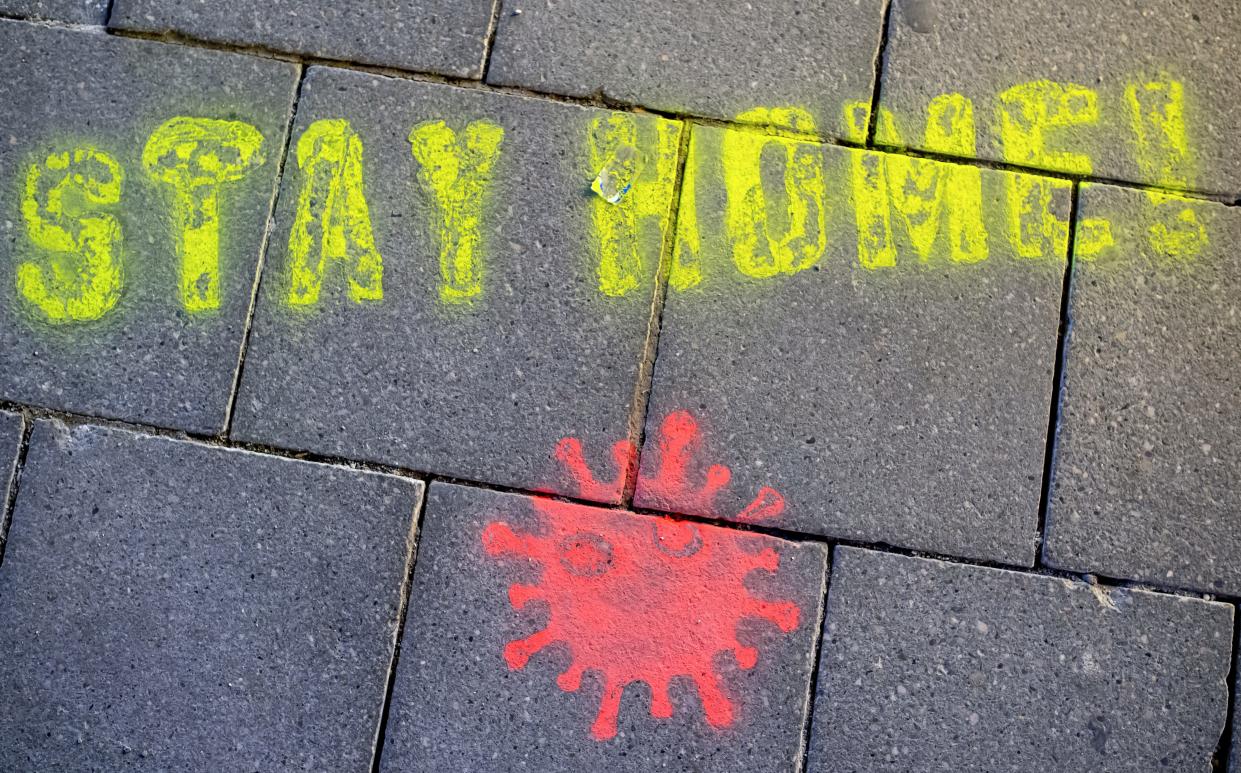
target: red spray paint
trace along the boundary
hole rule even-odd
[[[792,602],[757,599],[743,585],[751,571],[776,572],[780,556],[770,548],[755,551],[756,536],[667,518],[650,518],[541,498],[533,500],[545,527],[539,535],[515,532],[506,522],[490,523],[482,533],[483,544],[489,555],[522,557],[540,565],[542,574],[536,585],[512,584],[508,592],[510,603],[518,611],[533,602],[544,602],[549,610],[547,626],[527,638],[509,642],[503,654],[511,670],[522,669],[533,654],[554,643],[568,647],[572,662],[556,681],[562,691],[578,691],[584,672],[593,671],[602,677],[604,695],[590,733],[599,741],[615,737],[621,694],[629,683],[644,682],[651,688],[651,716],[668,719],[674,710],[668,694],[670,680],[683,676],[695,683],[708,724],[719,729],[733,724],[735,704],[723,690],[713,664],[718,652],[731,652],[741,668],[753,668],[760,653],[736,640],[736,625],[744,618],[766,619],[787,633],[798,627],[800,611]],[[685,474],[697,444],[698,427],[689,413],[678,412],[667,417],[661,428],[659,470],[649,484],[692,495],[707,505],[730,479],[728,467],[712,466],[703,485],[691,490]],[[579,442],[569,438],[558,444],[557,455],[573,475],[585,497],[621,484],[632,449],[628,442],[617,443],[612,450],[621,472],[616,481],[598,482],[584,463]],[[742,514],[748,519],[770,518],[782,512],[783,500],[776,491],[764,488]]]

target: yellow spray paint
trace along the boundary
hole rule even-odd
[[[721,143],[721,160],[727,198],[725,224],[731,240],[734,264],[741,273],[752,278],[767,278],[781,274],[791,274],[810,268],[822,258],[827,246],[826,221],[827,196],[821,151],[815,145],[747,130],[730,129],[725,131]],[[784,156],[784,196],[787,209],[787,223],[783,229],[770,221],[767,196],[762,179],[762,156],[768,148]],[[801,133],[814,134],[813,120],[807,111],[795,108],[756,108],[737,117],[742,122],[791,126]]]
[[[857,225],[859,263],[869,269],[894,266],[898,250],[891,223],[894,209],[916,253],[924,262],[930,259],[940,238],[942,224],[947,220],[947,257],[955,262],[975,263],[988,257],[987,233],[982,218],[982,180],[980,168],[906,156],[850,150],[850,190]],[[926,148],[939,152],[972,155],[976,147],[972,103],[960,94],[945,94],[930,102],[924,138]],[[903,144],[889,112],[881,109],[876,135],[893,144]]]
[[[99,209],[120,202],[124,177],[120,164],[108,153],[89,147],[82,147],[49,155],[43,163],[29,165],[21,207],[29,240],[45,254],[16,265],[16,283],[19,294],[42,312],[53,323],[89,322],[103,317],[119,300],[123,283],[121,257],[122,231],[118,218]]]
[[[1010,243],[1017,257],[1036,259],[1051,256],[1062,256],[1067,253],[1068,231],[1068,221],[1056,215],[1051,207],[1058,191],[1069,191],[1071,186],[1069,182],[1039,176],[1017,173],[1005,173],[1006,219]]]
[[[1145,177],[1160,186],[1186,188],[1192,184],[1193,171],[1185,120],[1185,101],[1183,84],[1173,79],[1128,85],[1125,96],[1135,140],[1135,154],[1138,165]]]
[[[1015,85],[998,96],[998,135],[1005,160],[1011,163],[1081,175],[1089,174],[1092,170],[1091,159],[1084,154],[1061,150],[1054,150],[1049,147],[1049,134],[1057,130],[1097,123],[1099,116],[1097,93],[1081,85],[1042,80]]]
[[[463,303],[478,297],[483,291],[483,263],[481,254],[481,219],[486,197],[490,188],[492,171],[504,134],[503,127],[482,120],[469,123],[460,139],[454,130],[441,121],[423,123],[413,129],[409,135],[413,156],[421,166],[418,178],[436,199],[440,217],[434,223],[440,246],[440,299],[447,303]]]
[[[675,177],[681,124],[663,120],[656,122],[654,147],[640,141],[638,124],[632,116],[621,112],[591,120],[588,138],[590,169],[599,173],[591,187],[597,195],[592,200],[592,222],[599,242],[598,287],[607,296],[622,296],[640,285],[644,272],[642,256],[643,228],[656,227],[661,236],[667,229],[671,212],[670,206]]]
[[[999,139],[1005,160],[1011,163],[1084,175],[1092,171],[1091,159],[1085,154],[1050,148],[1049,135],[1058,130],[1097,123],[1099,114],[1097,94],[1091,89],[1075,84],[1040,80],[1016,85],[1000,94],[997,114]],[[1068,223],[1051,212],[1051,204],[1056,190],[1069,187],[1067,183],[1033,175],[1013,174],[1006,177],[1007,219],[1010,240],[1017,255],[1029,258],[1037,258],[1051,254],[1062,255],[1067,249]]]
[[[1092,261],[1098,258],[1106,251],[1115,246],[1115,240],[1109,220],[1102,218],[1083,218],[1078,221],[1075,236],[1074,257],[1088,261]]]
[[[219,195],[222,184],[239,180],[264,161],[261,152],[263,137],[255,127],[244,122],[190,117],[174,117],[152,132],[143,150],[142,161],[149,176],[172,187],[172,213],[177,234],[176,249],[181,263],[179,284],[183,306],[192,313],[218,309],[220,304],[219,257],[220,208]]]
[[[676,241],[669,273],[669,284],[674,290],[683,291],[699,285],[703,278],[700,260],[701,244],[698,219],[697,198],[697,178],[701,173],[702,149],[698,131],[691,130],[685,168],[682,181],[677,217],[677,228]]]
[[[1148,227],[1147,234],[1149,244],[1159,254],[1180,261],[1186,261],[1198,256],[1209,243],[1208,231],[1194,207],[1183,198],[1148,190],[1147,196],[1157,217],[1168,210],[1177,210],[1175,215],[1163,218]]]
[[[289,241],[290,281],[287,302],[295,307],[318,304],[324,276],[330,262],[343,264],[347,272],[350,298],[356,302],[383,300],[383,259],[376,247],[363,182],[363,143],[348,122],[340,119],[317,120],[307,128],[297,142],[297,159],[302,181]]]

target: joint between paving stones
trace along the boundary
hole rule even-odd
[[[481,79],[484,83],[488,76],[493,56],[495,40],[498,32],[499,20],[503,7],[503,0],[492,0],[492,7],[484,42],[483,55],[480,69]]]
[[[1137,590],[1195,600],[1215,601],[1237,607],[1241,602],[1241,595],[1200,592],[1192,589],[1094,573],[1060,570],[1045,566],[1032,567],[992,560],[960,557],[948,554],[902,547],[883,542],[869,542],[752,523],[744,523],[720,517],[696,516],[649,508],[602,503],[577,497],[542,492],[344,457],[308,452],[131,422],[49,409],[0,400],[0,410],[23,413],[28,427],[41,418],[71,426],[93,426],[116,429],[220,449],[229,449],[289,460],[325,465],[355,471],[382,474],[419,482],[429,487],[436,482],[484,490],[550,500],[656,518],[669,518],[773,537],[787,541],[822,544],[832,550],[838,547],[852,547],[878,552],[975,567],[1008,571],[1119,590]]]
[[[867,119],[867,128],[865,140],[865,146],[869,148],[874,147],[880,108],[883,74],[886,61],[886,55],[892,11],[893,0],[885,0],[880,29],[880,37],[873,64],[873,82],[870,109]]]
[[[397,613],[397,623],[393,638],[393,647],[385,682],[385,687],[381,709],[375,733],[370,770],[374,773],[379,773],[382,755],[399,661],[401,647],[405,629],[413,583],[421,527],[425,514],[428,499],[429,483],[424,483],[419,500],[412,515],[412,521],[407,538],[407,558],[404,576],[400,592],[400,601]]]
[[[658,356],[658,344],[662,331],[663,313],[674,254],[685,168],[687,163],[692,125],[683,121],[678,150],[678,159],[671,198],[673,204],[661,249],[652,296],[648,326],[631,405],[627,436],[634,450],[626,472],[622,503],[631,510],[638,480],[640,454],[645,441],[645,429],[649,411],[655,364]]]
[[[1234,773],[1231,752],[1237,695],[1237,687],[1236,683],[1238,659],[1236,655],[1237,642],[1241,642],[1241,617],[1238,613],[1238,609],[1234,606],[1232,638],[1230,644],[1234,655],[1230,660],[1225,683],[1227,694],[1225,720],[1216,749],[1211,760],[1212,773]]]
[[[1046,432],[1044,458],[1037,520],[1034,567],[1043,567],[1043,547],[1047,538],[1048,516],[1054,482],[1056,454],[1065,377],[1065,368],[1072,327],[1072,297],[1076,232],[1080,203],[1080,185],[1074,181],[1071,188],[1066,251],[1063,281],[1060,300],[1060,312],[1052,380],[1049,415]]]
[[[8,534],[16,504],[21,475],[25,464],[34,422],[25,410],[17,414],[21,417],[22,427],[17,453],[13,461],[9,479],[8,491],[0,510],[0,567],[3,564]]]
[[[806,702],[807,707],[803,717],[803,725],[800,737],[800,751],[797,769],[798,773],[807,773],[809,769],[810,744],[815,706],[817,702],[819,673],[821,660],[827,610],[827,596],[830,583],[831,567],[834,556],[834,548],[829,548],[827,570],[823,573],[820,589],[820,602],[814,638],[811,651],[812,660],[810,678],[807,685]]]
[[[239,347],[237,364],[235,368],[220,437],[225,438],[231,435],[236,403],[238,398],[255,314],[257,307],[267,253],[275,226],[275,214],[290,147],[294,123],[307,68],[299,63],[281,150],[277,164],[277,169],[269,202],[266,228],[262,239],[248,306]]]

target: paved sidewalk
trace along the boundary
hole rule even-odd
[[[0,0],[0,581],[0,771],[378,771],[1241,772],[1235,721],[1241,575],[1241,70],[1241,8],[1232,3],[889,0],[598,3],[585,0],[398,0],[165,3],[148,0]]]

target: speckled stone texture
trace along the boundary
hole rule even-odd
[[[1225,721],[1233,607],[1220,603],[1135,590],[1107,589],[1074,581],[840,547],[834,555],[808,769],[813,773],[937,771],[1150,773],[1156,769],[1206,773]]]
[[[727,225],[727,183],[718,161],[724,131],[695,126],[681,206],[677,260],[696,266],[703,280],[687,290],[670,289],[663,315],[636,500],[640,506],[704,516],[734,518],[764,485],[777,489],[787,502],[778,527],[1030,566],[1035,558],[1038,504],[1052,387],[1065,243],[1029,258],[1015,257],[1006,222],[1006,172],[982,170],[980,184],[987,250],[977,262],[955,261],[948,254],[946,212],[938,240],[924,260],[913,248],[898,214],[891,214],[895,265],[867,268],[860,264],[853,208],[834,204],[849,192],[852,163],[882,164],[883,155],[812,144],[800,146],[807,166],[821,161],[829,205],[822,258],[800,272],[755,279],[740,272]],[[646,484],[659,463],[658,431],[666,416],[683,408],[696,414],[702,429],[701,447],[689,472],[689,490],[669,495]],[[692,492],[705,478],[709,463],[731,467],[732,483],[711,507]],[[762,165],[768,212],[786,204],[781,165]],[[1050,188],[1051,216],[1067,226],[1068,185]],[[785,239],[787,225],[772,217],[768,239]],[[690,219],[697,222],[697,251],[685,228]],[[765,151],[771,159],[785,152],[774,145]]]
[[[972,100],[978,133],[976,153],[981,159],[1004,160],[998,133],[999,95],[1018,84],[1037,81],[1078,84],[1097,93],[1095,121],[1050,127],[1045,136],[1048,157],[1039,168],[1065,168],[1063,153],[1087,155],[1094,176],[1179,188],[1241,195],[1241,151],[1235,139],[1241,132],[1241,72],[1233,65],[1241,56],[1241,5],[1234,3],[1202,3],[1195,0],[1131,0],[1127,2],[1064,3],[1059,0],[1033,0],[1018,4],[971,0],[894,0],[882,75],[881,108],[892,111],[903,134],[898,144],[927,149],[922,130],[929,101],[943,93],[959,93]],[[1178,82],[1185,98],[1179,121],[1185,129],[1186,153],[1172,152],[1156,132],[1134,130],[1134,109],[1126,90],[1132,85],[1148,119],[1163,98],[1143,88],[1153,82]]]
[[[756,107],[795,107],[809,112],[820,135],[862,141],[843,107],[855,101],[870,103],[884,7],[880,0],[833,0],[810,4],[776,0],[765,2],[686,0],[645,0],[639,3],[603,3],[592,0],[503,0],[487,82],[575,96],[596,95],[660,110],[730,120]]]
[[[109,26],[155,32],[172,32],[210,41],[247,46],[256,46],[336,60],[343,60],[472,78],[481,78],[485,44],[492,13],[492,0],[353,0],[344,3],[331,0],[267,0],[258,4],[244,0],[192,0],[188,2],[167,2],[163,0],[116,0]]]
[[[290,306],[289,236],[302,180],[291,163],[284,181],[237,406],[234,437],[290,448],[371,460],[462,478],[532,489],[545,488],[617,502],[621,492],[579,492],[553,455],[560,438],[579,437],[600,477],[616,476],[610,445],[625,438],[650,316],[655,273],[662,242],[659,215],[642,219],[639,250],[643,264],[634,288],[622,296],[604,295],[597,277],[600,240],[593,232],[592,209],[600,199],[589,189],[596,174],[587,151],[591,122],[614,115],[604,111],[446,86],[316,68],[307,74],[295,124],[295,142],[314,120],[347,117],[363,146],[365,195],[383,268],[383,300],[352,301],[343,269],[331,268],[316,305]],[[414,127],[438,120],[460,133],[472,122],[491,122],[505,130],[479,217],[480,294],[458,304],[441,300],[439,206],[424,182],[407,138]],[[658,118],[638,115],[632,119],[642,147],[652,150]]]
[[[768,547],[779,554],[777,571],[754,570],[745,576],[745,594],[759,599],[791,601],[801,609],[797,627],[786,634],[770,622],[745,616],[735,630],[739,641],[759,651],[752,669],[741,670],[725,644],[708,640],[701,643],[734,707],[731,726],[709,727],[693,682],[684,676],[670,682],[671,718],[651,717],[649,684],[631,684],[622,692],[616,736],[597,741],[590,732],[601,702],[601,675],[590,663],[577,692],[563,691],[555,680],[568,668],[575,651],[568,641],[558,641],[536,654],[519,670],[512,670],[504,657],[506,644],[543,628],[552,619],[567,619],[571,610],[534,599],[519,610],[510,606],[509,584],[538,584],[548,591],[550,570],[536,561],[505,553],[490,556],[483,546],[488,525],[501,521],[534,540],[556,533],[528,497],[433,483],[419,541],[419,552],[381,763],[382,771],[586,771],[791,771],[801,759],[801,732],[807,708],[815,631],[822,600],[827,553],[822,547],[697,525],[700,551],[715,551],[729,544],[748,556]],[[687,589],[675,583],[674,561],[693,562],[693,551],[655,542],[655,518],[580,506],[571,514],[582,532],[553,546],[553,559],[580,573],[582,601],[613,574],[641,561],[653,561],[669,573],[652,572],[648,581],[679,597],[725,599],[740,591],[717,573],[702,578],[708,585]],[[629,624],[619,626],[635,643],[608,648],[620,663],[652,641],[662,663],[686,641],[652,638],[659,614],[642,607],[637,596],[617,596],[607,619],[629,615]],[[592,575],[588,545],[610,549],[606,571]],[[698,628],[688,620],[672,629],[692,642]],[[617,533],[634,534],[632,543]]]
[[[223,429],[295,87],[295,67],[274,61],[9,21],[0,23],[0,176],[7,194],[0,198],[0,399],[74,412],[204,433]],[[34,245],[20,208],[28,169],[54,155],[87,146],[111,155],[123,169],[120,201],[114,205],[87,205],[82,216],[112,215],[120,221],[122,290],[118,301],[104,316],[94,321],[55,323],[16,291],[16,266],[29,261],[46,268],[59,257]],[[238,120],[254,125],[263,135],[263,163],[239,180],[220,185],[219,309],[190,313],[181,301],[172,187],[148,177],[141,158],[150,133],[175,116]],[[68,212],[73,215],[81,194],[69,194]],[[73,233],[79,222],[71,217],[64,225]]]
[[[389,669],[421,484],[398,478],[86,426],[71,428],[45,421],[35,425],[0,578],[0,752],[3,770],[215,771],[222,770],[369,770]]]
[[[1108,221],[1113,243],[1090,259],[1079,250],[1075,259],[1062,415],[1044,555],[1052,566],[1211,592],[1241,593],[1241,528],[1236,519],[1241,500],[1236,484],[1241,476],[1241,385],[1234,342],[1241,336],[1236,300],[1241,296],[1241,211],[1211,203],[1159,196],[1110,186],[1088,185],[1083,190],[1080,214],[1085,230],[1102,219]],[[1078,247],[1089,241],[1079,229]]]
[[[106,21],[109,4],[108,0],[0,0],[0,14],[17,18],[66,22],[82,24],[99,25]]]

